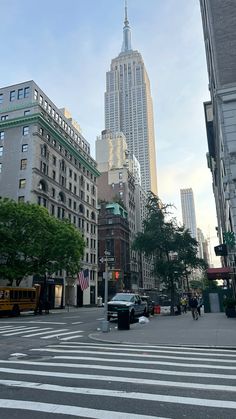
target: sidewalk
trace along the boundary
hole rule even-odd
[[[197,321],[193,320],[190,312],[177,316],[170,316],[156,315],[150,318],[149,323],[145,324],[134,323],[130,325],[130,330],[118,330],[115,323],[113,323],[110,332],[99,332],[90,334],[91,339],[104,342],[115,343],[125,343],[154,345],[185,345],[233,348],[236,350],[236,318],[227,318],[225,313],[207,313],[202,315]]]

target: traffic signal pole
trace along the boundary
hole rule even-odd
[[[109,325],[109,321],[107,320],[108,316],[108,283],[109,277],[108,279],[109,274],[108,265],[108,257],[110,254],[110,252],[106,251],[104,252],[105,266],[105,280],[104,278],[105,283],[104,302],[104,318],[105,318],[102,322],[102,332],[109,332],[110,330]]]

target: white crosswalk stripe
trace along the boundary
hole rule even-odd
[[[152,346],[146,345],[142,346],[77,342],[67,344],[60,342],[41,348],[30,350],[29,355],[33,354],[33,358],[9,359],[0,359],[0,385],[4,392],[4,396],[0,400],[0,418],[2,409],[28,410],[34,412],[41,412],[43,418],[44,413],[59,414],[64,418],[83,417],[107,419],[156,419],[160,418],[177,419],[184,417],[194,419],[205,417],[215,419],[234,419],[236,415],[236,404],[235,397],[236,389],[235,352],[231,351],[205,349]],[[69,334],[74,332],[68,332],[68,336],[62,339],[70,338]],[[5,397],[7,389],[10,389],[7,397]],[[63,401],[70,400],[69,404]],[[66,394],[71,395],[67,399]]]
[[[45,322],[41,322],[50,326],[50,327],[41,326],[38,321],[34,322],[29,322],[35,324],[35,326],[31,325],[24,325],[14,324],[10,323],[10,325],[0,326],[0,336],[5,337],[10,337],[19,336],[23,338],[29,338],[38,337],[41,339],[51,339],[56,338],[67,341],[83,337],[82,332],[84,331],[80,330],[71,331],[67,328],[63,328],[57,329],[50,324],[64,324],[66,323]]]

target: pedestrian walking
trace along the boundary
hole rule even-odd
[[[182,311],[183,313],[187,313],[187,299],[186,297],[182,297],[181,299],[181,303]]]
[[[201,312],[202,302],[202,298],[200,295],[197,300],[198,302],[197,309],[199,316],[201,316]]]
[[[191,309],[193,319],[197,319],[198,317],[198,309],[197,311],[198,305],[198,300],[196,296],[192,296],[189,301],[189,305]],[[197,313],[197,317],[196,315]]]

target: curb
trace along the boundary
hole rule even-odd
[[[184,347],[189,347],[199,349],[211,349],[228,350],[232,350],[236,351],[236,346],[230,346],[223,345],[225,346],[213,345],[209,345],[189,344],[185,344],[179,343],[181,344],[159,343],[146,343],[126,341],[115,340],[103,339],[101,337],[93,335],[94,334],[89,334],[88,337],[90,339],[98,342],[110,344],[115,344],[122,345],[120,344],[129,345],[136,345],[144,347],[151,346],[157,346],[155,347],[166,346],[175,348]]]

